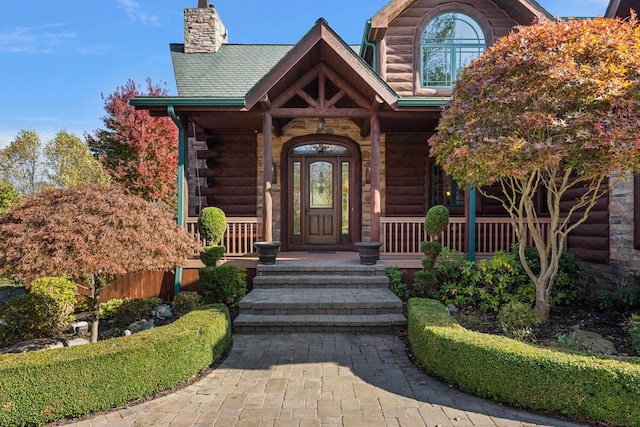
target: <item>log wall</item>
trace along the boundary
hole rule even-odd
[[[200,186],[195,192],[197,196],[202,196],[206,198],[206,206],[215,206],[221,208],[227,216],[256,216],[257,190],[256,186],[257,174],[257,160],[256,135],[249,133],[236,133],[232,134],[222,134],[210,137],[207,141],[207,150],[197,150],[197,157],[206,161],[207,168],[202,168],[198,170],[199,177],[206,182],[205,186]]]
[[[467,3],[443,0],[418,0],[390,24],[384,39],[380,44],[382,68],[381,73],[391,87],[401,96],[426,95],[440,96],[448,94],[441,91],[428,91],[420,88],[419,79],[419,69],[420,55],[419,48],[420,38],[426,24],[439,13],[452,10],[463,12],[475,18],[485,31],[488,46],[497,39],[509,33],[517,23],[513,20],[493,2],[489,0],[477,0],[472,6]]]
[[[386,216],[424,216],[430,205],[430,175],[428,155],[429,147],[427,141],[429,134],[401,134],[395,133],[386,135],[386,142],[387,146],[385,174],[386,178]]]

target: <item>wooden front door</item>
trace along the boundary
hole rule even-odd
[[[354,185],[360,178],[352,150],[345,146],[329,143],[313,143],[294,146],[288,153],[287,165],[288,177],[286,181],[287,194],[283,198],[286,204],[287,232],[287,247],[294,250],[330,250],[350,249],[355,241],[359,240],[359,185]]]
[[[338,244],[340,239],[340,221],[341,194],[340,177],[337,173],[338,167],[336,159],[319,157],[318,158],[306,157],[303,178],[303,194],[306,199],[304,217],[305,226],[304,233],[304,240],[308,245],[325,244]]]

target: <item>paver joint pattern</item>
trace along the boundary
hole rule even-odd
[[[66,425],[81,427],[106,426],[163,426],[172,427],[205,426],[253,426],[257,427],[296,426],[396,427],[415,426],[485,426],[489,427],[532,426],[579,426],[572,423],[526,412],[467,395],[422,373],[407,358],[404,340],[390,335],[378,335],[293,333],[288,334],[235,335],[228,359],[203,379],[176,392],[153,400]]]

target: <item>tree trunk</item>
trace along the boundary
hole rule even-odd
[[[92,274],[89,278],[89,285],[91,293],[92,311],[91,335],[90,340],[91,343],[96,343],[98,339],[99,323],[99,302],[100,294],[96,280],[95,275]]]
[[[550,303],[547,297],[547,293],[546,291],[548,284],[544,283],[540,283],[540,279],[535,283],[536,285],[536,305],[535,307],[540,316],[541,322],[543,323],[547,323],[549,319],[550,313]]]

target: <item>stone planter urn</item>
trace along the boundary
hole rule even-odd
[[[276,259],[278,251],[281,245],[281,242],[255,242],[254,245],[257,251],[259,259],[259,263],[264,264],[275,264]]]
[[[368,265],[374,265],[379,260],[380,248],[383,244],[380,242],[356,242],[355,245],[358,250],[359,255],[361,264]]]

